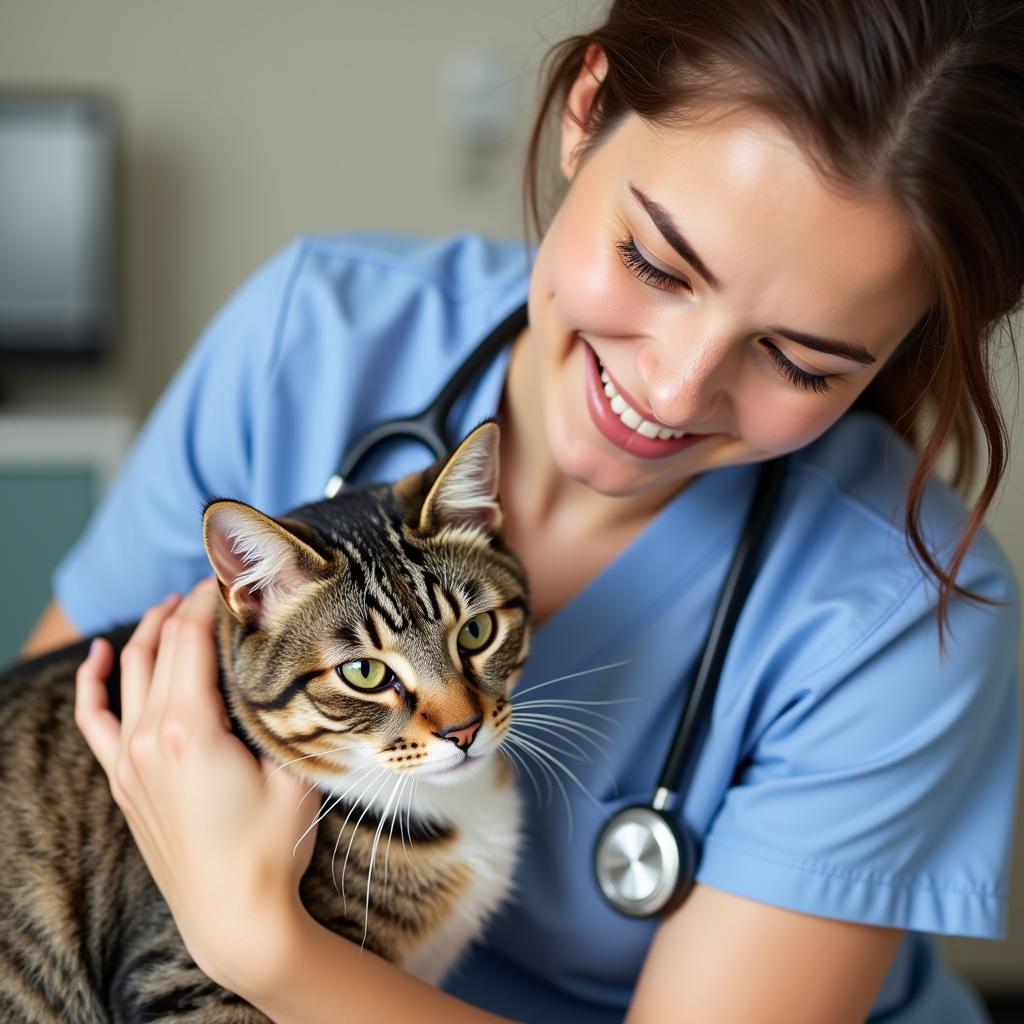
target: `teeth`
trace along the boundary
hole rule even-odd
[[[633,409],[627,406],[619,415],[620,420],[633,430],[635,430],[645,422],[641,416]]]
[[[626,426],[647,438],[672,439],[678,439],[686,436],[685,432],[676,431],[652,422],[645,419],[622,398],[615,388],[606,370],[601,365],[601,379],[612,410]]]

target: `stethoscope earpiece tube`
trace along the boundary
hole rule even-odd
[[[415,441],[430,451],[435,459],[442,459],[454,446],[448,434],[447,422],[455,402],[464,389],[503,348],[514,340],[528,324],[528,306],[524,303],[508,314],[466,358],[431,402],[419,412],[404,418],[394,419],[375,425],[352,444],[325,487],[325,496],[331,498],[350,480],[371,449],[384,442],[400,439]]]
[[[703,730],[710,719],[711,708],[734,629],[755,575],[755,561],[775,505],[785,466],[784,457],[762,464],[740,538],[725,577],[705,642],[694,682],[683,710],[677,732],[658,783],[658,789],[677,794],[688,785],[695,765]]]
[[[721,671],[735,625],[754,578],[756,557],[776,502],[786,463],[781,457],[762,466],[739,541],[722,586],[695,677],[680,718],[680,722],[651,804],[630,806],[616,813],[603,829],[596,844],[594,859],[595,875],[602,894],[612,907],[632,917],[649,917],[669,913],[682,903],[694,883],[699,843],[680,817],[669,814],[671,804],[690,780],[710,716]]]

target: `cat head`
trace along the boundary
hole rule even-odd
[[[440,784],[458,782],[496,752],[510,727],[509,691],[519,677],[529,644],[528,595],[524,568],[504,542],[498,491],[498,425],[488,421],[472,432],[447,459],[395,483],[347,490],[274,519],[236,500],[213,500],[204,512],[204,541],[223,597],[218,636],[228,701],[251,740],[278,760],[315,781],[334,784],[340,776],[381,766]]]

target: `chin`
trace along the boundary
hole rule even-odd
[[[490,754],[468,758],[453,768],[437,771],[424,776],[422,780],[438,787],[447,787],[459,785],[466,781],[479,775],[484,765],[491,761]]]
[[[625,456],[620,457],[600,445],[601,438],[593,439],[582,437],[567,424],[556,424],[549,427],[549,444],[554,462],[563,475],[606,497],[628,497],[667,484],[663,476],[653,480]]]

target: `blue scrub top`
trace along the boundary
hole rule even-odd
[[[697,880],[728,892],[795,911],[909,930],[871,1018],[899,1024],[957,1024],[984,1019],[976,1000],[937,960],[925,932],[1000,938],[1004,932],[1016,769],[1019,594],[1008,561],[985,529],[974,542],[958,582],[1005,605],[987,608],[954,600],[946,658],[938,656],[934,590],[906,549],[901,506],[916,456],[880,420],[852,410],[816,442],[794,455],[757,575],[728,654],[706,744],[680,811],[703,842]],[[376,235],[304,238],[261,267],[215,318],[153,412],[92,523],[55,574],[56,598],[84,633],[135,618],[171,590],[184,591],[210,571],[201,543],[200,512],[210,496],[238,497],[273,515],[318,497],[349,443],[374,423],[418,410],[489,330],[526,299],[532,250],[467,235],[428,241]],[[556,783],[537,767],[522,779],[528,829],[515,895],[445,986],[461,998],[520,1021],[592,1024],[622,1020],[655,924],[621,917],[601,900],[591,868],[595,837],[614,810],[652,796],[753,486],[756,468],[744,465],[706,473],[665,506],[632,544],[576,598],[537,630],[519,698],[610,703],[539,708],[598,731],[560,740],[538,721],[520,724],[522,734],[560,746],[567,769]],[[966,509],[943,483],[932,481],[924,503],[924,534],[943,563],[956,544]],[[485,371],[452,412],[454,437],[496,412],[507,368],[507,352]],[[377,454],[359,478],[389,480],[426,464],[430,457],[410,441]]]

